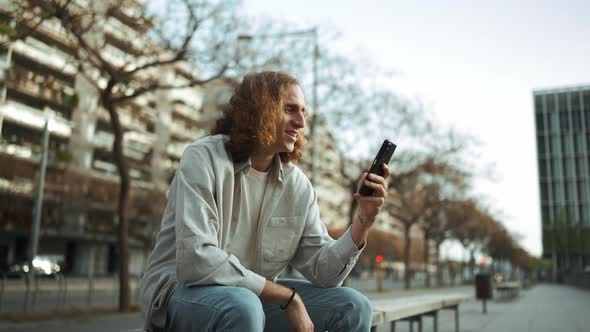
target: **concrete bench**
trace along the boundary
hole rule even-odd
[[[422,332],[422,317],[428,316],[433,318],[433,323],[434,331],[438,332],[438,312],[441,310],[453,310],[455,314],[455,331],[459,332],[459,316],[458,307],[460,303],[467,301],[470,297],[466,295],[458,294],[448,294],[446,295],[428,295],[405,298],[387,299],[380,299],[372,300],[373,308],[372,332],[376,331],[376,327],[381,324],[390,323],[391,331],[394,332],[396,322],[401,321],[408,321],[410,325],[410,331],[413,331],[414,322],[418,324],[418,331]]]
[[[498,295],[498,298],[514,298],[518,297],[520,293],[521,285],[519,282],[504,282],[496,285],[496,291]]]
[[[414,323],[418,323],[418,331],[422,332],[422,317],[428,316],[433,318],[434,326],[434,332],[438,332],[438,312],[441,310],[453,310],[455,314],[455,331],[459,332],[459,317],[458,306],[463,302],[469,300],[470,296],[459,294],[447,294],[445,295],[428,295],[391,299],[375,299],[371,301],[373,305],[372,332],[376,331],[376,327],[381,324],[390,323],[391,331],[395,332],[395,323],[399,321],[408,321],[410,324],[410,331],[413,332]],[[144,332],[143,329],[123,331],[124,332]]]

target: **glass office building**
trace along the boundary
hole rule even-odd
[[[589,153],[590,141],[590,85],[537,90],[533,91],[536,129],[537,155],[543,237],[543,257],[552,261],[554,276],[559,277],[571,271],[579,271],[590,265],[590,157]]]

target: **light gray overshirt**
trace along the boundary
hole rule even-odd
[[[267,279],[274,281],[289,263],[315,285],[321,287],[339,287],[354,266],[362,250],[357,248],[351,237],[350,228],[337,240],[331,238],[320,218],[316,194],[307,178],[299,168],[290,163],[282,164],[277,154],[272,163],[259,221],[255,262],[253,269],[244,268],[236,256],[226,253],[241,211],[242,195],[249,195],[241,187],[241,176],[250,169],[250,161],[233,162],[225,147],[228,137],[223,134],[201,138],[189,145],[185,150],[167,195],[167,203],[155,247],[149,258],[140,286],[141,305],[145,318],[145,326],[148,331],[154,326],[164,327],[167,301],[176,287],[212,285],[221,285],[245,287],[259,296]]]

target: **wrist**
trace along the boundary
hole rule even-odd
[[[287,309],[291,304],[292,306],[292,302],[296,301],[296,299],[298,296],[295,289],[293,288],[289,288],[293,291],[292,292],[288,300],[285,304],[281,305],[280,304],[280,309],[283,310]]]
[[[361,216],[361,214],[359,212],[357,215],[357,219],[358,221],[362,226],[369,227],[373,224],[376,218],[373,216],[374,217]]]
[[[283,311],[288,312],[290,312],[294,310],[297,310],[303,302],[299,294],[297,293],[295,293],[295,295],[291,302]]]

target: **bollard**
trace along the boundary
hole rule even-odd
[[[23,303],[23,310],[26,314],[28,311],[28,306],[30,291],[30,279],[29,274],[23,274],[23,279],[25,282],[25,295]]]
[[[56,273],[52,276],[54,276],[57,286],[56,303],[56,307],[58,310],[61,309],[61,298],[63,290],[62,287],[61,279],[61,275],[60,273]]]
[[[113,285],[112,289],[113,299],[113,305],[116,309],[117,307],[117,301],[118,287],[117,278],[117,274],[113,274]]]
[[[32,311],[35,311],[37,303],[37,299],[39,290],[39,278],[34,276],[33,278],[35,287],[34,290],[33,294],[32,307]]]
[[[62,306],[64,309],[65,311],[67,304],[67,298],[68,288],[67,279],[64,274],[64,276],[62,276],[63,280],[63,293]]]
[[[89,276],[88,279],[88,284],[87,303],[87,307],[90,307],[92,303],[92,298],[94,294],[94,278],[91,276]]]
[[[492,297],[491,275],[488,273],[479,273],[475,275],[475,282],[476,298],[482,300],[482,313],[487,314],[486,300],[491,299]]]

